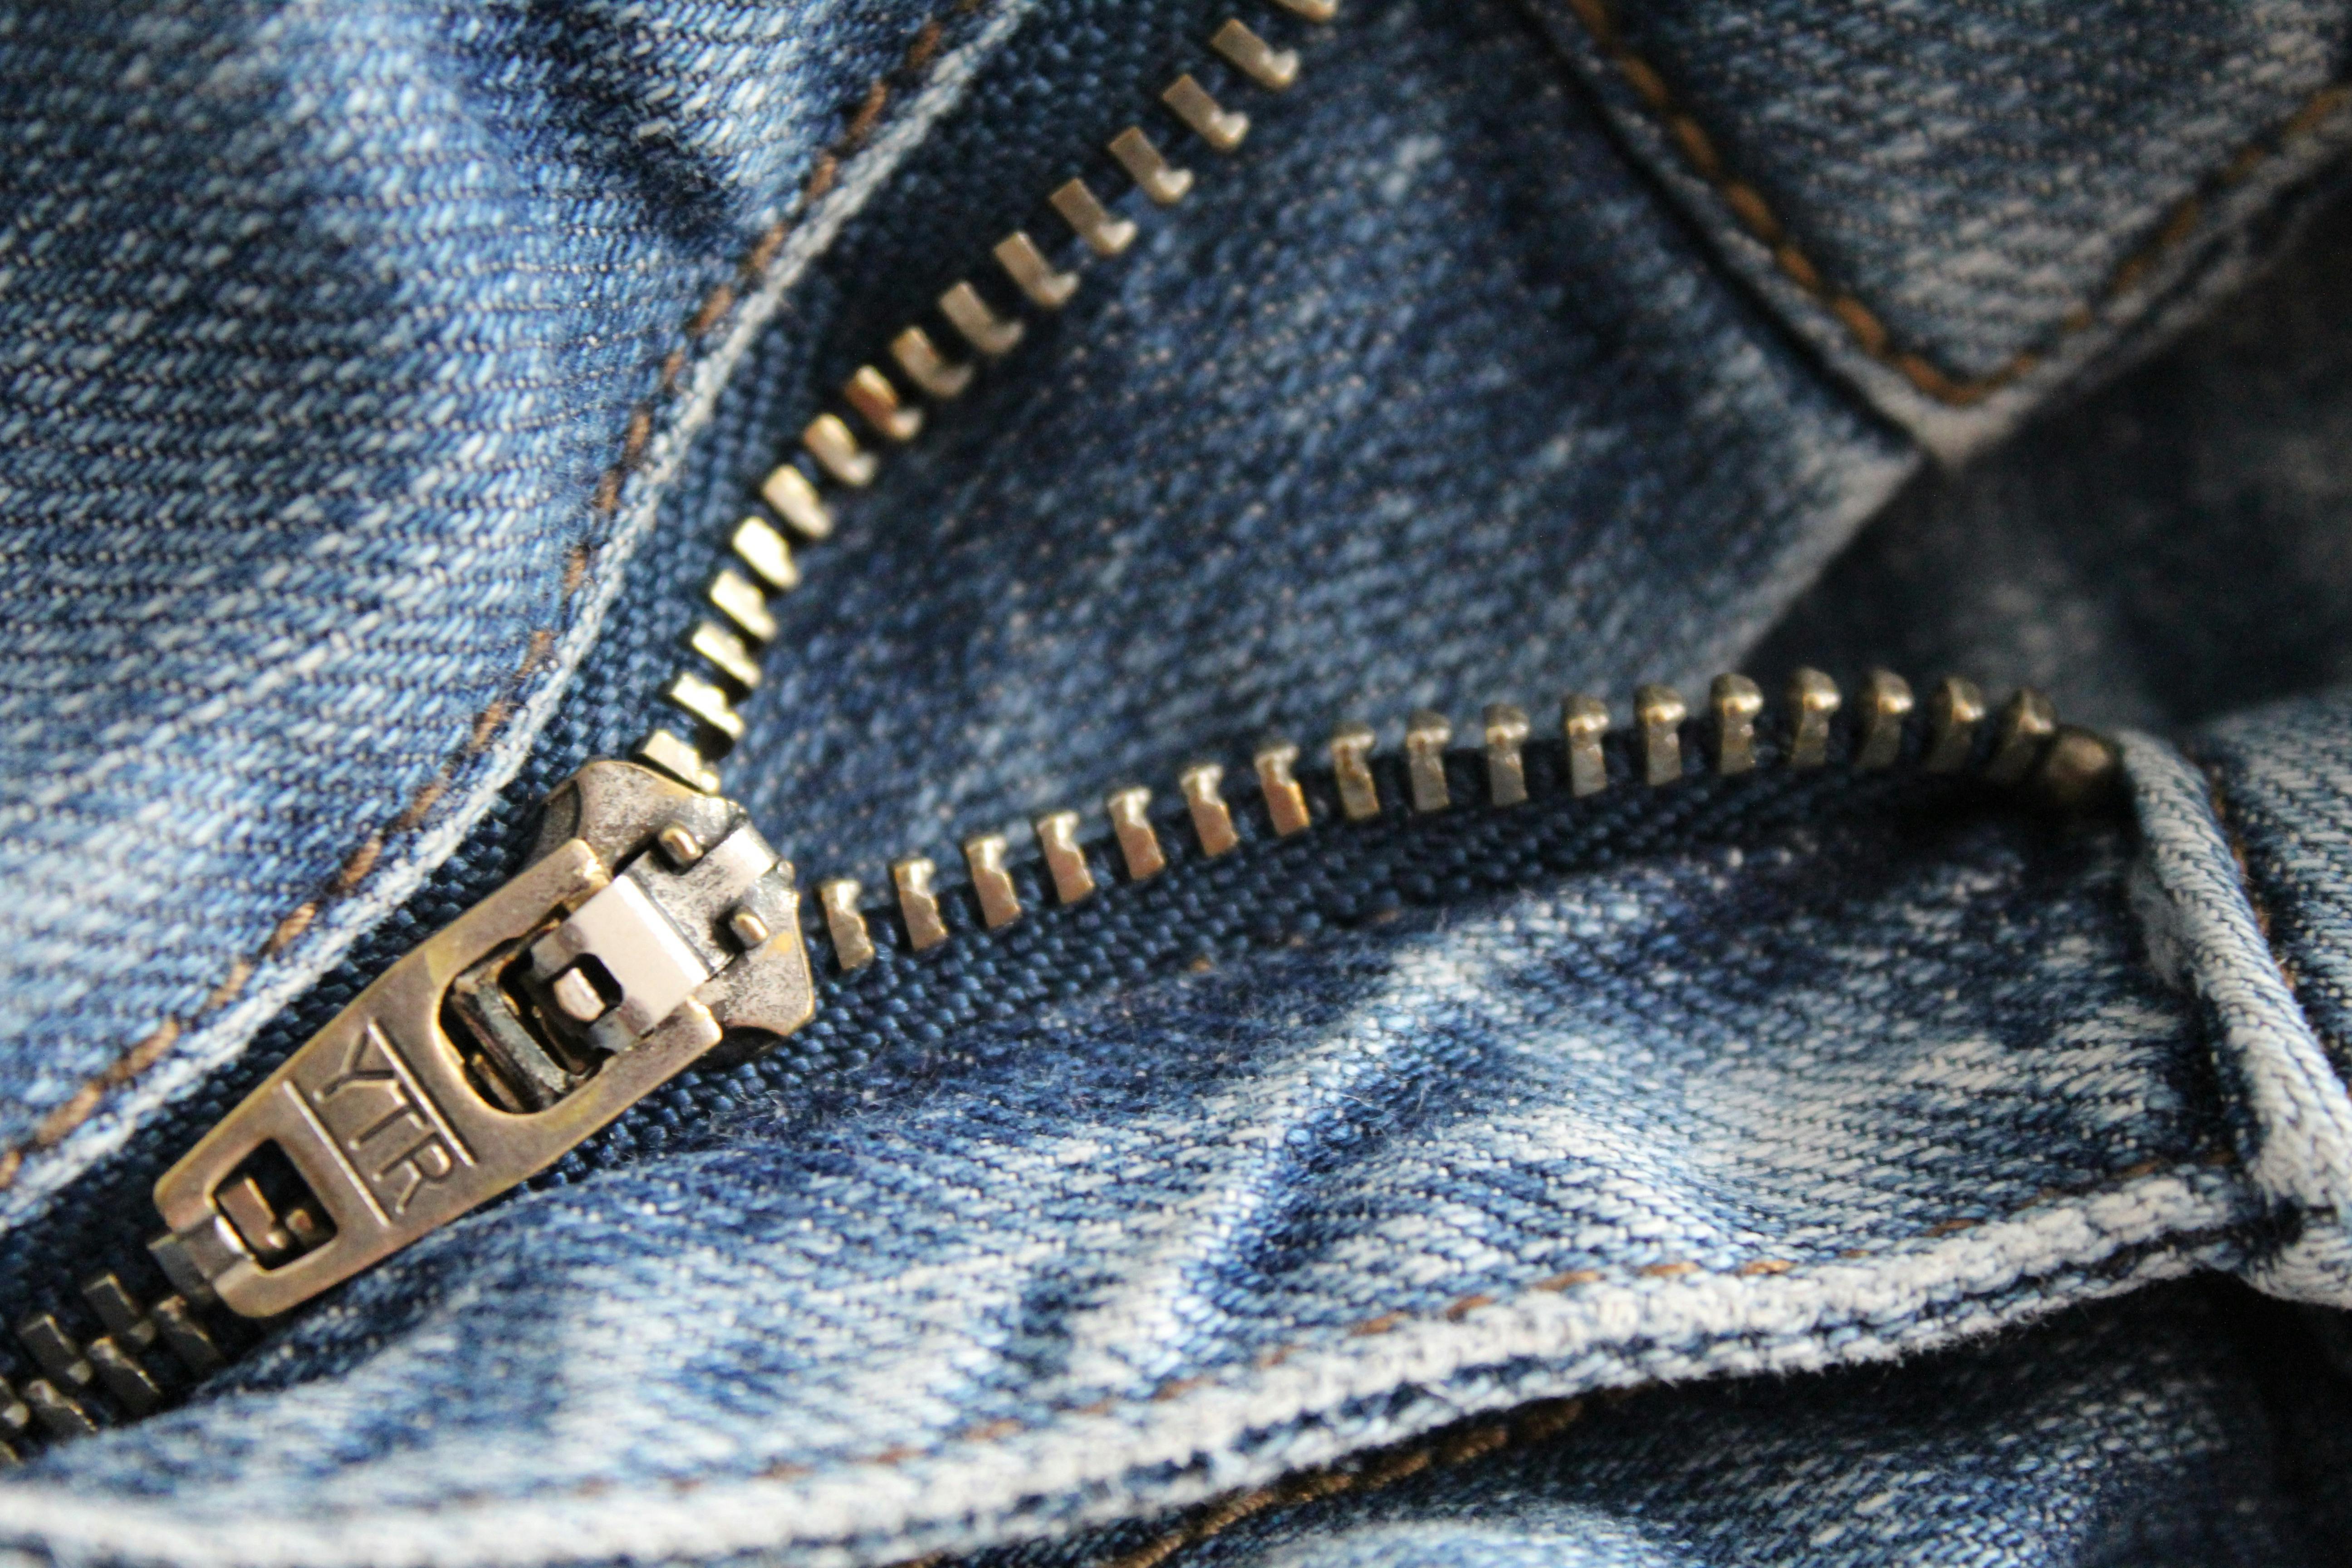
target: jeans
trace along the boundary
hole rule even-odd
[[[2140,0],[2029,23],[2004,7],[1352,0],[1327,25],[1286,5],[1031,0],[739,5],[16,7],[0,25],[6,124],[0,645],[0,1306],[99,1333],[76,1282],[106,1268],[154,1296],[155,1179],[383,969],[522,867],[549,789],[656,724],[765,478],[812,423],[916,321],[976,378],[900,447],[873,415],[848,427],[879,462],[781,591],[722,781],[801,875],[818,1007],[797,1033],[672,1081],[532,1181],[278,1321],[219,1329],[233,1363],[158,1414],[26,1450],[0,1485],[0,1541],[32,1558],[208,1563],[1013,1561],[2306,1563],[2340,1555],[2352,1105],[2347,1095],[2345,552],[2347,7]],[[1853,711],[1875,664],[2038,685],[2118,738],[2116,800],[2054,815],[1968,770],[1865,769],[1846,730],[1818,769],[1768,720],[1758,770],[1730,773],[1705,704],[1717,671],[1831,671]],[[1142,781],[1165,864],[1064,904],[1032,821]],[[882,906],[898,858],[1012,838],[1011,922],[947,870],[937,951]],[[1628,698],[1653,681],[1696,705],[1671,784],[1643,779]],[[1612,703],[1608,787],[1579,795],[1555,705],[1570,690]],[[1357,823],[1318,742],[1342,719],[1374,724],[1381,813]],[[1480,705],[1533,714],[1525,803],[1490,805]],[[1283,833],[1253,773],[1265,733],[1297,740],[1309,830]],[[1121,255],[1091,257],[1047,195],[1078,177],[1137,230]],[[1210,854],[1174,781],[1196,759],[1223,765],[1237,844]],[[814,894],[830,877],[863,881],[877,957],[850,966]],[[1104,148],[1133,124],[1195,179],[1163,207]],[[1160,106],[1185,73],[1251,125],[1226,153]],[[1024,340],[993,360],[932,304],[967,279]],[[1077,289],[1042,309],[990,255],[1017,227]],[[1229,15],[1298,65],[1283,90],[1208,45]],[[1407,710],[1451,716],[1455,750],[1417,773],[1396,746]]]

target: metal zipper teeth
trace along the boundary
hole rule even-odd
[[[1907,681],[1884,669],[1866,676],[1851,703],[1828,675],[1801,668],[1775,705],[1744,675],[1719,676],[1697,711],[1669,686],[1639,687],[1623,727],[1601,698],[1574,693],[1562,700],[1556,731],[1541,756],[1529,716],[1508,703],[1486,708],[1475,752],[1454,752],[1452,723],[1438,712],[1414,712],[1404,724],[1401,759],[1365,722],[1342,722],[1327,741],[1329,790],[1309,791],[1299,776],[1300,747],[1282,740],[1260,745],[1250,759],[1261,815],[1245,837],[1220,763],[1196,763],[1179,773],[1182,817],[1153,816],[1151,791],[1139,785],[1111,791],[1102,805],[1109,835],[1086,839],[1079,812],[1052,811],[1034,819],[1039,862],[1015,868],[1003,834],[980,834],[961,846],[970,878],[965,898],[935,884],[936,863],[916,855],[892,864],[893,901],[867,910],[854,879],[819,882],[820,931],[839,970],[854,973],[877,959],[875,921],[895,926],[886,939],[920,954],[968,934],[1003,931],[1028,916],[1019,891],[1025,881],[1064,906],[1082,903],[1108,887],[1150,882],[1171,864],[1163,833],[1191,832],[1190,853],[1215,860],[1255,842],[1285,841],[1317,827],[1316,795],[1323,795],[1325,826],[1469,809],[1507,810],[1549,795],[1580,799],[1629,790],[1665,791],[1694,778],[1843,769],[1864,775],[1900,769],[1976,779],[2049,808],[2080,808],[2105,795],[2119,772],[2116,747],[2094,732],[2061,723],[2049,698],[2026,688],[1994,710],[1974,682],[1947,677],[1919,703]],[[89,1436],[116,1413],[135,1417],[159,1409],[228,1361],[215,1334],[178,1295],[144,1306],[119,1274],[104,1271],[81,1283],[79,1294],[105,1332],[81,1342],[54,1311],[35,1312],[16,1325],[18,1338],[44,1375],[0,1385],[0,1461],[16,1462],[35,1444]]]
[[[686,638],[691,658],[661,687],[660,699],[687,721],[685,731],[657,723],[633,749],[634,757],[709,794],[720,787],[714,763],[744,736],[744,721],[734,705],[759,685],[761,656],[779,631],[770,603],[801,581],[792,542],[815,542],[834,531],[833,497],[873,482],[883,449],[913,441],[926,424],[926,404],[948,404],[967,391],[982,364],[1009,355],[1026,335],[1028,323],[966,277],[888,341],[887,357],[900,379],[867,362],[839,389],[837,408],[822,411],[800,433],[799,452],[772,469],[758,486],[758,500],[730,534],[732,561],[712,577],[701,598],[709,611]],[[87,1277],[74,1291],[103,1331],[83,1339],[53,1310],[23,1317],[14,1330],[39,1375],[0,1381],[0,1466],[18,1462],[39,1445],[90,1435],[119,1417],[138,1418],[163,1408],[230,1360],[222,1327],[176,1293],[149,1304],[114,1270]],[[1081,175],[1054,189],[1045,204],[1070,233],[1067,243],[1051,250],[1017,226],[991,249],[993,266],[1030,312],[1058,311],[1076,293],[1086,257],[1114,259],[1136,240],[1140,230]],[[1248,114],[1224,107],[1198,75],[1184,71],[1158,95],[1174,127],[1223,156],[1235,152],[1250,129]],[[1108,163],[1154,206],[1175,206],[1194,186],[1194,173],[1171,162],[1139,121],[1108,142]],[[1207,46],[1236,80],[1278,93],[1296,82],[1299,59],[1234,16],[1214,30]],[[1288,14],[1318,25],[1333,20],[1338,0],[1272,0]],[[958,360],[939,346],[960,339],[972,357]]]
[[[1978,773],[1998,785],[2033,787],[2057,803],[2089,798],[2115,771],[2115,750],[2094,734],[2059,725],[2047,698],[2022,690],[1992,720],[1976,686],[1957,679],[1942,681],[1916,720],[1909,687],[1885,671],[1871,675],[1849,715],[1827,676],[1800,671],[1777,721],[1745,677],[1719,677],[1700,719],[1667,687],[1638,689],[1631,731],[1612,731],[1606,704],[1584,695],[1563,701],[1564,787],[1581,797],[1625,778],[1659,789],[1700,770],[1727,775],[1768,766],[1883,769],[1910,760],[1928,773]],[[662,687],[661,698],[690,721],[690,739],[659,724],[633,749],[636,758],[706,792],[719,788],[714,764],[745,732],[734,703],[758,685],[760,652],[777,636],[770,601],[800,582],[790,541],[818,542],[833,531],[832,493],[871,484],[880,460],[841,412],[824,411],[802,431],[800,454],[775,468],[758,487],[765,510],[747,513],[730,536],[735,562],[717,573],[703,595],[713,612],[688,635],[693,661]],[[93,1434],[115,1414],[136,1418],[162,1408],[229,1361],[218,1331],[176,1293],[147,1305],[116,1271],[86,1278],[76,1291],[104,1331],[85,1340],[48,1310],[20,1319],[15,1332],[42,1374],[0,1384],[0,1463],[16,1462],[37,1445]],[[980,363],[1012,353],[1026,333],[1024,319],[997,310],[968,278],[940,294],[933,321],[911,322],[890,341],[887,356],[924,400],[945,404],[967,390]],[[1168,866],[1147,788],[1114,790],[1103,805],[1112,833],[1104,843],[1081,842],[1077,812],[1049,812],[1035,821],[1044,884],[1066,906],[1094,894],[1100,865],[1139,883]],[[841,970],[856,971],[877,956],[868,920],[895,918],[908,947],[927,952],[954,936],[931,859],[915,855],[891,866],[895,903],[864,911],[857,883],[840,878],[820,883],[823,930]],[[1451,809],[1448,721],[1425,711],[1409,720],[1404,735],[1405,805],[1415,816]],[[1384,815],[1375,731],[1357,722],[1335,730],[1328,747],[1341,816],[1360,823]],[[870,363],[841,388],[841,404],[887,446],[905,445],[921,431],[926,410]],[[1484,713],[1485,805],[1503,808],[1529,799],[1522,752],[1533,731],[1522,710],[1498,704]],[[1018,228],[992,248],[995,263],[1031,309],[1052,312],[1068,303],[1080,279]],[[961,846],[982,931],[1001,930],[1024,916],[1003,835],[980,835]],[[1198,852],[1213,859],[1242,846],[1217,763],[1187,767],[1178,782]],[[1277,838],[1315,826],[1309,796],[1294,773],[1300,749],[1273,742],[1251,759],[1268,825]],[[1076,177],[1055,190],[1046,202],[1093,257],[1116,258],[1139,232]],[[1222,155],[1236,150],[1250,124],[1186,72],[1160,95],[1175,121]],[[1174,205],[1195,183],[1135,124],[1108,143],[1108,156],[1153,205]],[[1296,52],[1271,47],[1236,17],[1217,29],[1209,45],[1242,79],[1277,92],[1297,79]],[[1335,0],[1274,0],[1307,22],[1329,22]],[[975,354],[961,363],[940,352],[932,328],[942,323]]]
[[[1836,769],[1868,774],[1906,767],[1930,774],[1972,777],[2047,809],[2078,810],[2105,796],[2120,771],[2115,746],[2091,731],[2062,723],[2049,697],[2024,688],[1994,710],[1977,684],[1955,676],[1939,680],[1921,704],[1907,681],[1888,670],[1871,671],[1850,703],[1833,679],[1811,668],[1796,672],[1777,706],[1745,675],[1718,676],[1697,712],[1671,686],[1645,685],[1634,691],[1628,727],[1617,727],[1606,700],[1579,692],[1562,699],[1551,752],[1539,770],[1528,766],[1534,729],[1527,712],[1507,703],[1485,708],[1476,752],[1453,752],[1454,725],[1436,711],[1415,711],[1403,725],[1401,770],[1369,723],[1340,723],[1325,746],[1338,816],[1347,824],[1444,813],[1463,806],[1507,810],[1547,792],[1580,799],[1628,789],[1666,790],[1691,778]],[[1005,834],[979,834],[961,844],[968,899],[937,885],[938,863],[919,854],[892,862],[890,901],[865,908],[861,883],[845,877],[818,881],[821,933],[840,973],[858,972],[877,960],[876,921],[912,952],[930,952],[963,933],[1001,931],[1026,916],[1019,888],[1027,880],[1062,907],[1084,902],[1108,882],[1149,882],[1171,863],[1161,833],[1190,831],[1192,851],[1209,860],[1234,853],[1244,842],[1220,762],[1196,762],[1177,775],[1182,815],[1154,819],[1151,790],[1137,784],[1110,791],[1101,805],[1110,833],[1083,839],[1084,817],[1073,809],[1045,813],[1033,821],[1039,859],[1017,875]],[[1280,739],[1261,745],[1249,760],[1266,835],[1285,840],[1318,826],[1312,801],[1297,773],[1301,748]],[[959,903],[968,911],[960,928],[949,916]]]
[[[798,452],[773,468],[757,487],[758,505],[737,523],[729,539],[733,560],[709,583],[702,604],[715,614],[696,623],[686,639],[691,658],[664,683],[658,695],[687,723],[658,723],[632,748],[633,757],[708,794],[719,792],[717,763],[746,733],[738,704],[760,685],[761,656],[779,633],[771,601],[801,582],[792,542],[821,542],[834,531],[833,498],[873,483],[884,451],[916,440],[927,422],[928,406],[953,402],[970,387],[980,366],[1013,353],[1028,332],[1024,316],[995,305],[968,277],[945,289],[929,310],[889,339],[886,357],[898,379],[875,362],[863,363],[838,392],[838,406],[819,412],[800,433]],[[1051,250],[1021,226],[1009,231],[990,252],[996,271],[1030,313],[1058,312],[1075,297],[1086,258],[1107,261],[1127,251],[1140,230],[1080,175],[1054,189],[1044,205],[1069,232],[1066,244]],[[1171,162],[1139,121],[1107,142],[1108,164],[1155,206],[1173,206],[1194,187],[1194,173]],[[1249,116],[1224,105],[1189,70],[1158,95],[1176,127],[1220,155],[1233,154],[1249,132]],[[1207,44],[1237,81],[1278,93],[1295,84],[1300,65],[1297,51],[1272,46],[1237,16],[1222,23]],[[1320,25],[1335,17],[1338,0],[1272,0],[1295,16]],[[971,357],[958,360],[940,347],[943,335],[966,346]]]
[[[114,1271],[101,1271],[81,1281],[77,1292],[105,1331],[82,1342],[53,1310],[31,1313],[14,1325],[17,1340],[43,1374],[13,1383],[0,1377],[0,1466],[19,1463],[36,1445],[89,1436],[109,1423],[112,1411],[134,1418],[155,1412],[227,1363],[228,1356],[213,1327],[179,1294],[169,1295],[150,1306]],[[113,1409],[91,1397],[104,1394]]]

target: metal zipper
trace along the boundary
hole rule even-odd
[[[81,1436],[118,1413],[144,1415],[226,1363],[226,1352],[191,1301],[251,1317],[277,1314],[534,1173],[740,1027],[780,1037],[814,1016],[811,944],[846,976],[875,964],[884,945],[917,956],[1155,879],[1180,858],[1216,859],[1259,846],[1470,810],[1506,812],[1549,800],[1607,807],[1606,796],[1787,773],[1917,773],[1978,781],[2033,809],[2076,813],[2111,795],[2119,775],[2117,749],[2098,733],[2060,722],[2050,699],[2028,688],[1995,708],[1972,681],[1947,677],[1920,700],[1900,676],[1873,670],[1849,696],[1822,671],[1800,669],[1773,701],[1747,676],[1719,676],[1696,707],[1668,685],[1640,686],[1624,710],[1589,692],[1565,696],[1547,733],[1513,704],[1490,704],[1465,748],[1444,714],[1414,712],[1393,745],[1361,721],[1338,725],[1311,773],[1297,743],[1271,739],[1249,755],[1244,790],[1229,792],[1224,763],[1199,761],[1178,773],[1172,809],[1141,784],[1109,791],[1094,833],[1076,810],[1035,818],[1036,857],[1016,865],[1003,834],[979,834],[961,846],[969,880],[949,888],[928,856],[893,861],[891,897],[868,907],[856,880],[823,879],[805,926],[793,877],[732,804],[631,762],[594,762],[555,792],[530,868],[394,966],[175,1165],[156,1188],[170,1232],[152,1245],[180,1293],[144,1308],[117,1274],[96,1275],[80,1292],[106,1332],[83,1343],[51,1312],[24,1320],[16,1332],[45,1374],[0,1390],[0,1458],[19,1456],[29,1441]]]
[[[1123,787],[1102,803],[1108,836],[1088,840],[1076,811],[1036,818],[1037,863],[1016,868],[1003,835],[979,835],[961,845],[969,891],[942,889],[927,856],[894,861],[890,900],[867,909],[854,879],[824,879],[806,931],[795,873],[720,791],[718,763],[746,730],[735,704],[759,682],[759,653],[776,636],[770,600],[799,584],[791,543],[830,534],[832,492],[870,483],[878,459],[842,412],[824,412],[758,489],[765,507],[740,521],[687,645],[694,658],[660,689],[676,719],[655,725],[626,759],[593,762],[554,791],[528,868],[390,968],[163,1175],[154,1196],[167,1230],[150,1247],[175,1291],[149,1306],[112,1271],[83,1280],[79,1294],[103,1331],[82,1338],[53,1311],[21,1319],[16,1332],[42,1374],[0,1385],[0,1460],[158,1409],[226,1363],[238,1332],[205,1311],[263,1320],[285,1311],[534,1174],[735,1033],[780,1039],[814,1016],[813,938],[845,973],[874,963],[881,939],[918,953],[1026,919],[1024,885],[1066,906],[1162,873],[1174,833],[1212,859],[1257,841],[1473,806],[1504,811],[1546,795],[1667,788],[1696,775],[1835,768],[1972,774],[2063,808],[2084,805],[2116,777],[2116,750],[2096,734],[2060,724],[2046,697],[2021,690],[1995,714],[1969,681],[1944,679],[1920,705],[1901,679],[1874,671],[1849,702],[1827,675],[1801,670],[1776,706],[1745,676],[1719,677],[1697,713],[1670,687],[1640,687],[1623,727],[1597,696],[1565,698],[1552,739],[1509,704],[1486,708],[1476,749],[1454,752],[1450,721],[1426,711],[1407,721],[1401,753],[1383,753],[1370,725],[1342,723],[1327,742],[1329,773],[1307,787],[1297,745],[1270,741],[1249,758],[1256,805],[1227,799],[1223,764],[1200,762],[1179,774],[1180,813],[1155,816],[1150,789]],[[1025,324],[965,279],[890,341],[889,357],[907,384],[933,404],[964,392],[978,363],[1012,351]],[[1066,304],[1080,274],[1017,228],[991,251],[1005,280],[1037,310]],[[842,406],[886,446],[913,439],[926,410],[873,363],[842,388]],[[1136,226],[1075,178],[1048,197],[1078,248],[1111,258],[1132,243]],[[1152,204],[1179,202],[1194,183],[1137,124],[1111,140],[1108,154]],[[1177,122],[1221,153],[1238,146],[1249,124],[1188,72],[1160,96]],[[1241,78],[1276,91],[1295,80],[1298,59],[1234,19],[1209,42]],[[1331,0],[1275,0],[1312,23],[1330,20]],[[958,361],[937,345],[949,333],[972,352]]]
[[[711,616],[697,624],[688,638],[692,659],[663,684],[661,697],[685,722],[657,723],[633,749],[633,757],[698,789],[719,789],[718,763],[744,737],[745,722],[736,705],[759,686],[761,654],[779,631],[769,601],[800,584],[793,547],[826,539],[834,530],[833,498],[872,484],[887,450],[916,440],[934,406],[961,397],[982,365],[1012,353],[1028,334],[1022,310],[1055,313],[1074,299],[1087,262],[1116,258],[1140,233],[1081,174],[1053,190],[1043,205],[1068,233],[1050,250],[1025,227],[1013,228],[990,248],[994,273],[958,280],[887,341],[887,357],[898,378],[875,362],[861,364],[838,391],[838,406],[820,412],[800,433],[798,453],[772,469],[758,487],[761,508],[746,514],[730,535],[734,561],[713,578],[703,597]],[[1111,137],[1095,178],[1123,178],[1154,206],[1173,207],[1193,189],[1195,173],[1171,161],[1142,121]],[[1179,75],[1159,96],[1171,130],[1227,156],[1240,148],[1252,124],[1247,113],[1228,107],[1192,71]],[[1207,46],[1236,82],[1266,91],[1284,92],[1297,80],[1300,58],[1234,16],[1215,29]],[[1335,18],[1338,0],[1272,0],[1291,15],[1319,26]],[[941,344],[961,343],[963,358]]]
[[[1486,707],[1474,749],[1455,749],[1453,721],[1437,711],[1413,712],[1402,726],[1402,746],[1382,751],[1377,729],[1358,720],[1339,724],[1323,748],[1327,764],[1310,790],[1296,742],[1269,739],[1249,757],[1250,795],[1228,796],[1224,763],[1198,761],[1176,775],[1181,809],[1154,813],[1155,793],[1139,784],[1109,791],[1100,805],[1109,834],[1084,838],[1080,812],[1049,811],[1032,822],[1038,858],[1015,867],[1004,834],[976,835],[960,846],[968,876],[961,898],[937,885],[938,863],[925,855],[893,861],[889,898],[868,907],[858,881],[837,878],[817,882],[820,931],[838,972],[852,974],[877,959],[877,926],[894,945],[922,954],[963,935],[999,931],[1030,914],[1020,889],[1032,887],[1041,907],[1082,904],[1104,888],[1149,882],[1171,865],[1170,835],[1190,837],[1181,852],[1213,861],[1253,844],[1292,838],[1316,828],[1430,816],[1457,809],[1508,810],[1548,796],[1580,800],[1623,789],[1664,790],[1700,778],[1840,769],[1862,775],[1901,769],[1981,781],[2036,809],[2074,814],[2101,802],[2119,778],[2119,752],[2104,736],[2060,722],[2053,701],[2034,689],[2019,689],[1995,710],[1976,683],[1953,676],[1936,683],[1922,704],[1906,679],[1885,669],[1869,672],[1851,702],[1830,676],[1809,668],[1797,671],[1776,704],[1746,675],[1718,676],[1696,711],[1674,687],[1644,684],[1634,691],[1626,725],[1603,699],[1585,692],[1563,697],[1551,734],[1539,735],[1525,710],[1504,702]]]
[[[684,664],[658,692],[675,718],[656,723],[625,760],[593,762],[553,792],[529,868],[391,967],[172,1167],[154,1188],[166,1231],[150,1247],[174,1291],[150,1303],[112,1270],[83,1279],[76,1291],[102,1331],[91,1335],[45,1310],[14,1325],[39,1375],[0,1383],[0,1462],[162,1407],[226,1363],[240,1332],[208,1311],[263,1320],[286,1310],[537,1173],[734,1032],[780,1037],[804,1023],[814,1005],[793,871],[720,792],[716,764],[746,731],[736,704],[759,684],[761,654],[778,632],[771,600],[800,584],[793,548],[830,535],[833,495],[872,483],[882,448],[914,439],[930,405],[950,402],[1027,335],[1024,311],[1058,311],[1076,293],[1087,258],[1117,258],[1139,234],[1097,191],[1122,178],[1160,208],[1181,203],[1196,178],[1160,149],[1174,135],[1230,155],[1249,132],[1249,117],[1218,100],[1226,81],[1278,93],[1297,80],[1298,58],[1234,16],[1206,40],[1213,59],[1178,76],[1159,94],[1165,124],[1133,123],[1108,142],[1100,168],[1064,183],[1045,202],[1068,237],[1049,246],[1017,227],[990,248],[995,274],[960,279],[888,341],[886,370],[865,363],[801,434],[798,453],[768,474],[729,542],[732,559],[708,584]],[[1338,0],[1271,0],[1310,25],[1332,21]]]

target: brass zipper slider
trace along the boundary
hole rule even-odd
[[[734,805],[627,762],[593,763],[554,791],[533,860],[524,871],[393,965],[162,1177],[153,1194],[169,1232],[152,1246],[181,1290],[256,1318],[284,1312],[539,1172],[740,1028],[785,1036],[809,1019],[815,1006],[792,873]]]

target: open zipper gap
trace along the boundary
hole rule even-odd
[[[798,450],[759,481],[755,503],[729,534],[731,557],[703,591],[706,616],[687,634],[691,661],[665,680],[658,693],[677,717],[656,724],[632,748],[631,756],[708,794],[721,789],[719,763],[748,733],[739,704],[760,685],[761,656],[780,635],[772,602],[802,583],[794,549],[830,538],[839,499],[875,483],[887,452],[917,440],[940,409],[966,394],[982,368],[1012,353],[1027,339],[1032,321],[1059,312],[1074,299],[1087,268],[1125,254],[1141,232],[1125,191],[1105,198],[1108,179],[1121,179],[1150,206],[1178,205],[1198,183],[1177,138],[1223,157],[1238,151],[1252,126],[1238,93],[1286,91],[1299,79],[1299,51],[1272,42],[1239,16],[1231,16],[1211,34],[1206,59],[1173,78],[1159,95],[1160,110],[1110,137],[1096,164],[1068,178],[990,248],[988,263],[951,283],[887,339],[886,352],[862,363],[798,435]],[[1337,0],[1270,0],[1291,16],[1319,26],[1335,19]]]

